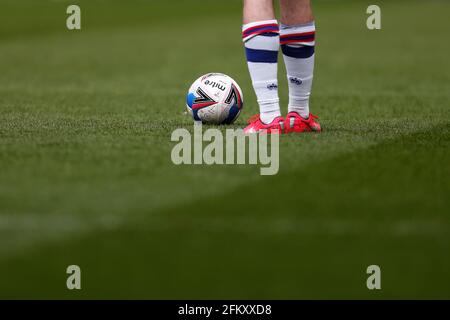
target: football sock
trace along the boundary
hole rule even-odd
[[[259,106],[260,110],[260,118],[263,123],[267,124],[273,121],[277,117],[281,115],[280,110],[278,92],[278,84],[277,75],[279,43],[279,28],[276,20],[264,20],[243,25],[242,31],[248,67]]]
[[[280,41],[286,68],[289,88],[289,99],[288,112],[296,112],[306,120],[309,116],[309,100],[312,86],[314,63],[315,41],[315,24],[313,22],[305,24],[290,26],[281,24]]]

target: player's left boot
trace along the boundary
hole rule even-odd
[[[289,112],[286,117],[284,122],[285,128],[285,133],[296,132],[321,132],[321,126],[316,120],[318,117],[310,113],[308,119],[305,119],[295,112]]]

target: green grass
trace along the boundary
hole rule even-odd
[[[191,82],[200,75],[212,71],[225,72],[237,80],[245,94],[245,111],[233,127],[240,127],[257,111],[240,38],[240,1],[205,1],[189,0],[166,3],[158,1],[79,1],[82,9],[82,31],[65,30],[65,9],[69,1],[2,0],[0,27],[0,298],[450,298],[450,99],[450,72],[447,13],[450,5],[443,1],[381,1],[383,30],[369,32],[365,27],[367,1],[319,1],[315,4],[318,38],[312,111],[320,116],[324,133],[284,136],[280,140],[280,173],[274,177],[260,176],[258,166],[174,166],[170,159],[172,130],[181,127],[192,129],[192,122],[184,113],[184,95]],[[82,270],[82,290],[76,293],[65,288],[67,265],[78,264]],[[366,267],[374,263],[382,269],[382,291],[366,290]],[[285,111],[287,91],[285,78],[280,71],[280,93]]]

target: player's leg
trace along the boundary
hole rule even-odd
[[[283,131],[283,118],[281,117],[279,103],[277,74],[279,43],[279,27],[274,13],[273,0],[244,0],[243,19],[243,39],[245,47],[248,66],[253,85],[257,98],[260,110],[260,117],[253,118],[249,121],[249,125],[243,130],[247,133],[257,132],[261,130],[266,130],[269,132],[273,130],[278,130]]]
[[[316,117],[310,114],[309,107],[309,100],[311,92],[314,66],[315,38],[315,25],[310,0],[280,0],[281,14],[280,37],[280,42],[286,67],[289,87],[289,98],[288,115],[285,122],[286,132],[321,131],[319,123],[315,121]]]
[[[273,0],[244,0],[243,15],[243,23],[246,24],[261,21],[271,20],[275,20],[275,16],[273,4]]]

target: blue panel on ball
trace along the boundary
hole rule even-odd
[[[238,104],[235,104],[230,108],[229,113],[227,117],[223,122],[223,124],[231,124],[234,122],[240,111],[240,108],[236,105]]]
[[[199,109],[193,109],[192,112],[193,110],[192,114],[195,121],[203,121],[199,118],[198,113]]]
[[[188,107],[192,109],[192,106],[194,102],[196,97],[194,93],[188,93],[186,100],[186,102],[188,106]]]

